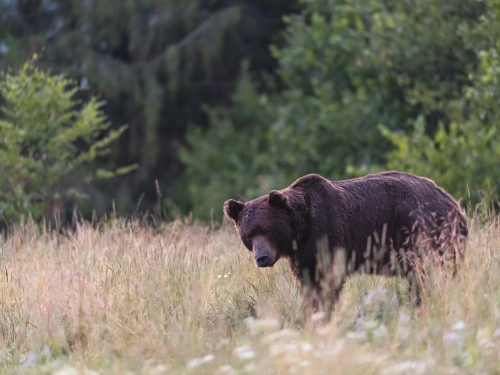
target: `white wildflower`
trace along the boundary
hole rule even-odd
[[[270,344],[279,341],[285,341],[289,342],[295,339],[299,336],[299,332],[288,329],[284,329],[273,333],[271,333],[267,335],[262,339],[262,343],[269,345]]]
[[[66,366],[58,370],[53,373],[55,375],[77,375],[81,374],[88,375],[99,375],[99,373],[91,370],[85,369],[82,371],[80,371],[73,367]]]
[[[289,344],[281,343],[275,343],[269,347],[269,351],[272,356],[277,357],[283,355],[283,354],[290,355],[299,351],[299,347],[297,343],[287,343]]]
[[[232,366],[228,365],[223,365],[217,369],[216,374],[225,375],[233,375],[237,374],[237,373]]]
[[[380,324],[376,321],[372,320],[368,320],[363,323],[363,326],[366,331],[372,331],[376,329],[379,325]]]
[[[251,350],[247,349],[249,350],[235,351],[235,352],[239,358],[243,360],[247,360],[251,359],[255,357],[255,353]]]
[[[259,326],[260,326],[264,328],[278,328],[280,327],[280,323],[279,320],[275,319],[261,319],[256,322]]]
[[[202,360],[199,358],[194,358],[190,360],[189,360],[186,365],[186,367],[189,371],[190,370],[194,368],[197,367],[202,364]]]
[[[400,313],[398,319],[398,325],[406,325],[411,321],[411,317],[410,316],[403,313]]]
[[[323,320],[326,316],[327,315],[323,312],[315,312],[311,317],[312,322],[317,321]]]
[[[304,342],[301,347],[302,349],[302,351],[307,352],[311,351],[313,349],[313,345],[308,342]]]
[[[348,332],[345,337],[349,339],[353,339],[359,341],[366,341],[367,339],[367,333],[364,331],[360,331],[362,332]]]
[[[250,316],[250,317],[245,318],[243,321],[247,327],[248,329],[252,329],[253,326],[256,319],[255,318]]]
[[[383,324],[381,324],[374,330],[372,334],[375,339],[387,339],[388,337],[389,336],[387,327]]]
[[[204,363],[212,361],[215,357],[213,354],[207,354],[209,355],[205,355],[201,360],[202,360],[202,363]]]
[[[251,346],[246,345],[244,346],[242,346],[235,349],[234,352],[239,358],[243,360],[247,360],[251,359],[255,357],[255,352],[252,351],[250,347]]]
[[[255,319],[250,317],[245,319],[244,318],[244,322],[249,330],[250,330],[252,334],[259,334],[271,332],[278,330],[280,327],[280,322],[275,319]]]
[[[157,364],[152,370],[153,373],[164,373],[168,370],[168,366],[164,364]]]
[[[363,302],[364,305],[367,306],[380,301],[384,300],[386,297],[387,292],[383,286],[380,286],[376,288],[376,289],[368,291],[367,295],[364,297]]]
[[[78,375],[78,373],[77,369],[73,367],[66,366],[54,372],[54,375]]]
[[[415,374],[424,374],[428,369],[427,363],[423,362],[413,361],[405,361],[394,365],[386,369],[382,373],[385,375],[389,375],[410,374],[408,373]]]
[[[189,371],[190,370],[203,364],[204,363],[212,361],[215,357],[213,354],[208,354],[201,358],[194,358],[187,362],[186,367]]]
[[[453,330],[456,331],[462,331],[466,329],[467,327],[466,323],[462,321],[457,321],[453,326]]]

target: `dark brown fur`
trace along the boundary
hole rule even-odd
[[[372,273],[412,275],[421,256],[417,254],[417,246],[440,256],[450,254],[455,263],[462,258],[468,232],[465,217],[460,208],[453,198],[431,180],[400,172],[385,172],[342,181],[330,181],[318,175],[310,174],[299,179],[286,189],[276,191],[246,203],[230,200],[225,203],[224,210],[227,217],[233,220],[245,246],[254,253],[257,265],[261,267],[273,266],[278,259],[284,257],[288,259],[293,272],[302,285],[314,299],[327,292],[335,303],[347,274],[361,270]],[[340,261],[344,266],[336,269]]]

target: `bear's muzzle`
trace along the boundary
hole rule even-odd
[[[255,236],[252,241],[252,250],[254,254],[255,259],[257,267],[272,267],[277,260],[276,257],[276,252],[273,248],[268,240],[265,236]]]

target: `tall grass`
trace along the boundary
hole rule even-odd
[[[437,374],[500,373],[500,254],[499,250],[500,223],[496,216],[485,220],[476,216],[471,222],[466,259],[456,277],[446,278],[429,274],[423,307],[417,308],[409,304],[406,280],[362,275],[351,277],[345,286],[332,320],[327,323],[303,318],[298,286],[284,260],[271,269],[257,269],[249,252],[242,246],[234,228],[227,223],[215,230],[203,225],[177,222],[154,229],[135,222],[116,221],[95,227],[82,222],[75,231],[62,234],[42,232],[33,224],[22,225],[0,243],[0,367],[2,373],[115,374],[122,373],[167,374]]]

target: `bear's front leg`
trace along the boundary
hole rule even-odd
[[[335,307],[346,279],[347,274],[345,269],[336,265],[331,263],[325,268],[319,263],[311,267],[303,268],[298,279],[300,284],[302,297],[304,305],[304,314],[309,317],[317,313],[324,313],[326,318],[329,319]]]
[[[303,306],[303,312],[306,317],[310,317],[316,313],[323,311],[322,307],[321,298],[321,289],[318,284],[313,284],[305,282],[301,284],[301,294]]]
[[[329,320],[339,299],[340,293],[343,287],[346,277],[339,278],[335,277],[331,274],[329,274],[323,279],[319,280],[319,282],[315,281],[306,281],[307,279],[301,282],[301,294],[304,305],[304,312],[307,317],[310,317],[317,313],[324,313],[325,318]]]
[[[322,244],[318,244],[318,248],[315,280],[319,285],[319,293],[320,311],[323,311],[326,315],[329,318],[335,307],[346,279],[347,273],[347,257],[346,252],[342,247],[335,248],[330,253],[330,250],[326,245],[320,246]]]
[[[345,272],[336,272],[335,269],[329,273],[320,281],[319,296],[320,307],[319,311],[323,311],[328,319],[329,319],[335,308],[336,303],[337,304],[346,279],[346,275]]]

